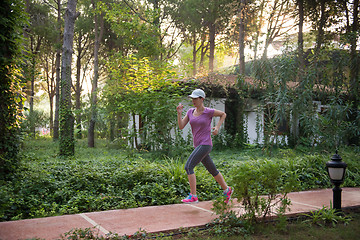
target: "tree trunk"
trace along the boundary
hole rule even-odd
[[[214,68],[214,61],[215,55],[214,57],[215,47],[215,42],[216,28],[215,23],[211,23],[209,26],[209,42],[210,46],[209,61],[209,72],[213,72]]]
[[[256,33],[254,47],[254,61],[258,60],[257,59],[258,46],[259,44],[260,32],[262,27],[263,19],[264,18],[263,15],[264,10],[265,0],[262,0],[262,1],[259,8],[260,11],[259,16],[259,23],[260,24],[256,25]]]
[[[115,137],[115,117],[112,113],[109,119],[109,139],[111,142],[114,141]]]
[[[154,26],[155,25],[159,32],[160,34],[162,30],[161,31],[160,16],[161,15],[157,14],[153,22]],[[159,4],[159,0],[153,0],[151,1],[153,4],[154,10],[157,12],[161,12]],[[163,59],[163,53],[164,52],[160,51],[160,54],[156,56],[154,56],[157,61],[159,59],[162,63]],[[158,45],[161,49],[162,47],[162,38],[161,34],[160,35],[159,33],[158,39]]]
[[[53,140],[56,141],[59,139],[59,119],[60,99],[60,71],[61,53],[61,49],[59,46],[56,52],[56,59],[55,63],[56,67],[56,75],[55,96],[55,108],[54,119],[53,136]],[[58,33],[57,38],[57,45],[60,46],[61,42],[61,0],[58,0],[57,5],[57,29]]]
[[[297,4],[298,4],[299,17],[299,21],[298,44],[298,76],[299,82],[303,82],[304,69],[305,65],[304,61],[303,46],[303,30],[304,14],[303,1],[305,0],[298,0]],[[289,144],[295,146],[298,140],[299,136],[299,112],[297,107],[293,107],[292,110],[291,132],[291,136],[289,140]],[[300,84],[300,91],[303,91],[303,84]]]
[[[51,98],[49,95],[50,109],[50,135],[54,134],[53,133],[54,122],[53,119],[54,113],[53,104],[54,100],[53,102],[53,95]]]
[[[56,55],[56,77],[55,96],[55,104],[54,121],[53,136],[53,140],[56,141],[59,139],[59,119],[60,99],[60,84],[61,80],[60,71],[61,53],[61,49],[58,49]]]
[[[29,111],[30,119],[30,135],[34,138],[36,134],[35,129],[35,125],[34,106],[35,86],[35,78],[36,72],[37,56],[40,50],[41,43],[43,38],[39,36],[38,35],[36,42],[35,50],[33,47],[34,38],[32,37],[30,38],[31,50],[31,63],[30,77],[31,81],[30,98],[29,104],[30,106],[30,113]]]
[[[241,75],[245,75],[245,56],[244,51],[245,45],[244,41],[245,37],[245,24],[246,18],[245,20],[246,14],[245,16],[246,4],[246,0],[241,0],[239,12],[240,23],[239,28],[239,74]]]
[[[194,31],[193,40],[193,50],[192,55],[193,53],[193,60],[192,58],[193,64],[193,76],[195,76],[197,72],[196,58],[197,54],[196,41],[197,43],[196,38],[196,34]]]
[[[79,39],[78,46],[78,53],[76,63],[76,76],[75,95],[75,99],[76,119],[76,126],[77,130],[76,133],[76,137],[77,139],[81,139],[82,138],[81,125],[81,81],[81,42]]]
[[[99,15],[96,14],[94,18],[95,22],[95,27],[94,31],[95,33],[94,56],[94,75],[92,83],[91,98],[91,115],[89,124],[88,135],[88,147],[95,147],[95,126],[97,115],[97,97],[99,73],[99,52],[100,44],[103,33],[103,12]],[[96,6],[93,0],[92,2],[94,10],[96,9]]]
[[[53,136],[53,117],[54,105],[53,107],[55,92],[55,60],[54,56],[56,56],[52,53],[51,53],[49,58],[46,53],[42,62],[44,63],[42,63],[44,71],[46,83],[46,87],[43,87],[46,92],[48,95],[49,100],[50,114],[49,118],[50,122],[50,135]]]
[[[51,76],[51,83],[50,88],[51,94],[49,95],[50,107],[50,136],[53,136],[54,122],[54,100],[56,84],[56,70],[55,63],[56,59],[55,57],[55,62],[53,57],[52,56]],[[56,54],[55,55],[56,57]]]
[[[358,14],[359,0],[354,0],[353,7],[353,22],[351,30],[351,34],[350,43],[351,43],[350,50],[351,68],[350,66],[350,82],[351,96],[350,98],[354,105],[358,106],[359,94],[359,65],[357,49],[357,43],[358,35],[357,33],[359,29],[358,22]]]
[[[358,19],[359,9],[358,11],[359,5],[359,0],[354,0],[353,5],[353,23],[351,28],[350,39],[351,46],[350,47],[350,82],[350,99],[352,106],[352,110],[349,116],[349,121],[355,122],[358,116],[359,112],[358,108],[360,99],[359,94],[360,94],[359,79],[359,59],[357,50],[357,45],[359,26],[358,22],[359,18]],[[359,145],[360,136],[354,136],[349,139],[349,144]]]
[[[29,105],[30,126],[30,136],[34,138],[35,138],[35,125],[34,120],[35,122],[34,113],[33,107],[34,105],[34,101],[35,89],[34,91],[35,78],[34,73],[35,75],[35,57],[32,53],[31,62],[31,68],[30,72],[31,76],[30,94]]]
[[[209,46],[209,42],[208,41],[206,45],[204,44],[206,40],[206,38],[204,37],[202,37],[200,49],[201,49],[200,59],[199,66],[199,71],[203,71],[204,69],[204,62],[205,56],[208,50]]]
[[[61,70],[61,86],[60,109],[60,156],[70,156],[74,155],[75,151],[74,128],[74,117],[72,112],[71,95],[72,84],[71,75],[71,68],[73,48],[74,28],[76,18],[80,14],[76,13],[76,8],[77,0],[69,0],[67,6],[65,14],[65,19],[63,45],[62,63]]]
[[[304,0],[298,0],[299,18],[299,23],[298,42],[298,52],[299,70],[298,74],[299,80],[301,82],[303,77],[305,64],[304,58],[303,47],[303,32],[304,14]]]
[[[138,134],[137,136],[136,120],[135,113],[132,114],[133,123],[133,127],[134,135],[133,133],[134,138],[135,148],[138,149],[139,147],[137,138]]]
[[[323,43],[324,35],[324,28],[326,21],[327,17],[326,16],[325,7],[326,0],[321,0],[320,5],[320,13],[321,15],[318,28],[318,31],[316,45],[315,54],[318,54],[320,51],[321,47]]]

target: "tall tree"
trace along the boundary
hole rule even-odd
[[[255,9],[254,14],[257,14],[256,19],[255,29],[254,44],[254,60],[256,60],[258,51],[260,35],[261,35],[261,30],[264,24],[265,14],[264,15],[265,10],[265,6],[267,5],[268,0],[261,0],[259,6],[256,6],[255,4],[254,9]]]
[[[93,55],[90,51],[90,49],[93,44],[93,34],[91,33],[93,29],[93,20],[91,15],[88,15],[84,10],[84,14],[80,16],[77,20],[75,26],[75,33],[74,40],[75,44],[74,48],[76,56],[76,79],[75,83],[73,87],[75,94],[75,106],[76,132],[76,138],[81,140],[82,136],[82,107],[81,109],[82,102],[81,95],[82,97],[83,83],[86,75],[89,69],[90,62]]]
[[[325,7],[326,0],[320,0],[320,20],[318,26],[318,31],[316,44],[316,48],[315,52],[318,53],[319,53],[321,47],[323,43],[324,35],[324,31],[325,23],[327,19],[327,14],[325,10],[326,5]]]
[[[94,54],[94,73],[92,81],[91,100],[90,98],[91,104],[91,113],[88,131],[88,147],[95,147],[95,127],[97,115],[97,101],[99,74],[99,54],[100,44],[103,36],[104,28],[104,12],[97,9],[97,1],[92,0],[93,8],[95,12],[94,17],[94,24],[95,22],[94,31],[95,35]]]
[[[299,117],[300,113],[301,103],[303,99],[298,99],[303,97],[302,93],[306,90],[306,84],[303,78],[304,76],[305,62],[304,58],[303,41],[303,35],[304,13],[304,0],[297,0],[296,4],[298,9],[297,13],[298,17],[298,49],[297,47],[298,55],[298,79],[300,83],[296,90],[299,97],[294,101],[292,109],[291,135],[289,141],[290,145],[294,145],[297,143],[299,136]]]
[[[269,16],[267,19],[267,24],[266,37],[264,46],[263,57],[265,59],[267,58],[268,48],[275,38],[280,37],[287,33],[291,29],[294,27],[290,22],[291,18],[291,14],[293,13],[294,9],[293,0],[275,0],[269,3]]]
[[[199,10],[197,6],[197,1],[187,1],[171,0],[169,5],[164,9],[173,21],[177,29],[179,29],[182,36],[183,41],[191,45],[192,49],[192,75],[196,75],[199,69],[202,69],[206,53],[208,52],[209,46],[208,36],[206,26],[204,26],[201,14],[199,14]],[[200,53],[200,60],[198,65],[198,53]]]
[[[304,72],[305,65],[304,54],[304,44],[303,35],[304,15],[304,0],[297,0],[298,12],[298,17],[299,21],[298,26],[298,59],[299,69],[298,76],[299,74],[299,79],[301,82]]]
[[[56,85],[56,51],[53,46],[53,42],[47,40],[45,43],[40,56],[40,66],[42,69],[42,81],[40,84],[42,88],[47,94],[49,99],[50,113],[50,118],[49,116],[50,124],[50,134],[53,135],[53,128],[54,124],[53,120],[54,112],[54,101]]]
[[[318,26],[317,31],[318,31],[316,43],[315,53],[319,54],[322,45],[324,41],[324,30],[326,22],[328,17],[328,13],[326,11],[326,0],[320,0],[320,2],[318,3],[320,7],[320,18],[317,25]]]
[[[201,56],[200,65],[201,65],[206,54],[208,54],[209,62],[208,68],[211,73],[214,69],[215,52],[216,42],[216,38],[219,33],[223,33],[228,26],[231,18],[235,15],[238,9],[236,1],[226,0],[212,0],[208,1],[194,0],[187,0],[183,1],[177,0],[171,0],[172,5],[169,6],[174,8],[171,12],[171,16],[176,23],[176,25],[182,32],[187,41],[190,42],[193,47],[193,65],[195,70],[196,65],[195,58],[196,53],[200,51]],[[208,43],[202,43],[205,39]]]
[[[29,24],[24,35],[27,39],[26,44],[27,59],[24,73],[27,83],[27,91],[29,107],[29,112],[30,132],[31,136],[35,136],[35,126],[34,103],[36,82],[38,81],[39,77],[38,71],[39,57],[40,50],[43,42],[45,38],[51,30],[52,26],[52,22],[49,7],[35,0],[31,1],[27,0],[26,4],[26,8],[30,17]]]
[[[240,1],[239,16],[239,22],[240,20],[239,29],[239,74],[241,75],[245,75],[245,35],[246,17],[247,0],[242,0]]]
[[[20,145],[19,130],[19,116],[21,112],[20,106],[22,105],[21,87],[22,89],[21,81],[17,74],[20,61],[23,56],[21,51],[22,45],[22,27],[26,24],[25,17],[24,2],[20,0],[4,0],[0,5],[0,92],[0,165],[0,179],[8,178],[16,169],[18,165],[18,153]]]
[[[56,57],[56,87],[55,94],[56,98],[55,99],[55,110],[54,121],[53,138],[55,141],[59,139],[59,128],[60,118],[59,114],[60,110],[60,88],[61,76],[60,69],[61,59],[61,55],[62,49],[61,48],[62,30],[61,32],[62,26],[62,19],[61,15],[62,9],[62,0],[55,0],[56,7],[55,7],[57,15],[57,21],[56,25],[57,33],[56,48],[57,46]]]
[[[61,86],[60,109],[60,144],[59,144],[61,156],[69,156],[74,155],[75,151],[74,128],[74,117],[72,112],[71,95],[72,78],[71,77],[72,73],[71,69],[72,61],[73,46],[74,30],[75,21],[79,14],[76,11],[77,0],[69,0],[67,6],[65,14],[64,36],[63,43],[62,63],[61,68]]]
[[[359,64],[360,63],[359,59],[359,55],[357,49],[357,45],[359,33],[359,0],[354,0],[353,3],[352,16],[353,14],[353,22],[351,26],[349,34],[350,38],[350,90],[350,99],[352,106],[352,111],[350,115],[350,121],[355,121],[360,118],[358,115],[360,114],[359,108],[360,94],[360,86],[359,73],[360,69]],[[358,134],[357,136],[350,139],[350,144],[359,144],[359,140],[360,138]]]
[[[55,29],[54,30],[56,34],[55,40],[53,40],[51,44],[55,47],[56,51],[55,70],[55,98],[54,111],[53,126],[51,130],[52,132],[53,140],[56,141],[59,139],[59,119],[60,89],[61,69],[62,35],[63,21],[62,17],[63,5],[63,0],[43,0],[43,3],[53,10],[50,12],[54,12],[56,21],[54,24],[52,21],[52,25]]]
[[[129,4],[123,4],[128,2],[124,1],[125,2],[111,4],[106,10],[106,19],[110,26],[111,30],[115,33],[119,43],[120,49],[124,56],[130,54],[134,54],[141,57],[147,57],[151,59],[159,59],[160,53],[162,50],[159,45],[159,40],[158,29],[154,25],[152,19],[154,19],[154,13],[152,10],[146,9],[141,5],[137,5],[136,11],[134,8],[136,7]],[[105,6],[104,8],[101,10],[105,10]]]
[[[311,24],[312,24],[312,28],[316,35],[315,54],[318,54],[326,42],[333,39],[329,34],[331,35],[331,31],[330,27],[338,23],[341,18],[340,17],[343,13],[339,11],[339,5],[341,5],[341,1],[329,0],[304,0],[304,7]]]
[[[213,72],[214,68],[215,52],[215,43],[216,35],[221,32],[227,27],[229,23],[231,18],[235,15],[238,8],[236,2],[229,0],[210,0],[204,4],[201,0],[201,6],[203,6],[202,11],[204,19],[204,24],[208,27],[209,35],[209,72]]]

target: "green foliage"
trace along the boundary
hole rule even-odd
[[[274,146],[288,145],[293,146],[304,145],[314,147],[320,147],[324,149],[335,148],[348,143],[351,137],[357,139],[360,135],[360,127],[358,119],[360,109],[354,109],[347,95],[351,86],[348,77],[350,67],[349,56],[345,51],[328,48],[322,50],[317,54],[313,51],[309,51],[306,55],[307,64],[302,74],[293,74],[298,72],[297,57],[292,53],[286,53],[271,59],[265,59],[257,60],[252,63],[252,76],[256,79],[258,95],[253,96],[261,99],[260,113],[265,117],[257,120],[262,124],[264,121],[264,129],[257,128],[258,133],[264,133],[262,145],[266,150],[270,150]],[[279,129],[282,125],[288,127],[284,133],[288,138],[287,142],[279,137]],[[321,104],[321,110],[313,101]]]
[[[263,220],[272,213],[278,216],[275,227],[280,231],[285,231],[288,224],[285,214],[287,210],[291,207],[291,203],[287,197],[287,195],[290,191],[305,190],[316,188],[330,187],[331,185],[325,169],[325,163],[329,160],[327,156],[318,154],[312,155],[297,153],[289,149],[285,149],[275,153],[274,159],[269,159],[257,156],[253,156],[250,161],[236,162],[232,169],[227,175],[231,176],[229,183],[236,189],[233,196],[239,199],[242,203],[244,212],[239,216],[235,206],[225,204],[222,198],[216,200],[213,204],[213,210],[220,216],[212,222],[210,233],[215,234],[220,234],[228,236],[241,234],[244,235],[255,233],[254,224]],[[335,214],[334,210],[325,210],[318,212],[311,213],[310,218],[307,222],[311,222],[317,224],[331,224],[342,223],[347,224],[350,220],[342,215]],[[356,174],[358,168],[353,165],[352,156],[345,155],[351,165],[350,175]]]
[[[139,14],[133,14],[133,10],[127,5],[123,3],[112,3],[106,7],[105,4],[100,5],[102,10],[106,13],[105,18],[110,25],[111,28],[118,38],[121,43],[121,48],[124,53],[131,52],[136,54],[140,58],[146,57],[151,59],[155,59],[160,55],[163,50],[159,40],[160,37],[158,25],[154,24],[158,15],[157,10],[146,6],[146,3],[138,3],[136,7]]]
[[[62,240],[75,240],[79,239],[86,240],[119,240],[132,239],[132,238],[126,235],[124,236],[120,236],[116,233],[114,234],[110,232],[104,236],[100,234],[99,235],[99,230],[94,227],[92,228],[78,229],[74,229],[68,232],[64,233],[61,237]]]
[[[22,164],[13,179],[3,184],[0,193],[0,215],[2,220],[11,220],[67,214],[73,214],[83,212],[113,209],[131,208],[135,207],[176,203],[182,198],[188,194],[188,186],[186,174],[183,164],[184,160],[167,158],[154,160],[152,156],[136,153],[131,157],[121,150],[107,149],[88,149],[85,144],[79,143],[75,157],[65,160],[57,156],[58,143],[54,143],[49,139],[37,139],[31,146],[26,146],[26,150],[22,155]],[[201,167],[197,171],[199,178],[199,192],[203,200],[209,200],[218,193],[219,189],[215,182],[205,168]]]
[[[273,212],[280,214],[285,212],[290,204],[287,194],[296,188],[296,183],[297,183],[295,174],[289,173],[285,176],[286,163],[273,160],[264,159],[262,160],[247,162],[235,168],[234,168],[231,181],[236,190],[234,194],[243,204],[245,212],[242,217],[251,222],[257,222],[260,217],[264,218],[268,216]]]
[[[24,112],[24,116],[25,118],[23,122],[22,120],[21,127],[22,131],[26,132],[29,134],[31,133],[31,129],[34,128],[34,129],[37,128],[46,127],[48,123],[48,117],[46,113],[44,111],[40,110],[36,110],[34,109],[31,115],[29,111]]]
[[[214,136],[212,136],[213,145],[213,149],[218,150],[228,148],[232,149],[236,149],[243,148],[245,140],[243,135],[239,133],[235,133],[234,135],[229,134],[226,130],[221,130],[218,135]]]
[[[59,146],[60,152],[60,156],[66,157],[70,157],[74,155],[75,153],[75,148],[74,127],[74,117],[71,109],[67,108],[65,102],[60,103],[60,126],[59,124],[60,132]]]
[[[135,147],[150,150],[162,150],[169,153],[172,145],[171,131],[175,125],[176,116],[176,112],[170,110],[176,108],[179,98],[178,85],[172,81],[175,73],[167,66],[157,66],[152,63],[146,58],[139,58],[132,56],[125,58],[118,54],[112,57],[108,64],[111,76],[104,90],[104,96],[108,103],[107,108],[115,115],[126,113],[134,117],[132,119],[133,126],[127,134],[135,143]],[[134,125],[135,115],[139,116],[139,126]],[[127,133],[123,132],[124,136]]]
[[[313,115],[303,114],[301,116],[301,121],[303,125],[303,131],[304,135],[309,137],[308,142],[308,146],[314,146],[316,145],[324,149],[335,149],[345,144],[349,135],[349,129],[351,129],[354,135],[358,135],[359,127],[353,124],[356,122],[351,122],[347,121],[349,115],[351,110],[350,106],[338,99],[332,98],[330,103],[324,108],[323,112],[319,113],[312,112]]]
[[[23,103],[21,76],[19,68],[23,55],[21,54],[22,46],[22,28],[26,21],[23,1],[17,0],[4,0],[0,7],[0,27],[1,29],[0,38],[0,121],[0,181],[7,177],[17,169],[18,161],[17,155],[19,150],[20,138],[20,133],[19,128],[21,112],[21,107]]]
[[[91,228],[79,229],[74,229],[68,232],[61,236],[61,240],[75,240],[79,239],[84,240],[118,240],[135,239],[139,240],[140,239],[148,239],[152,237],[152,234],[148,234],[145,230],[141,229],[138,230],[138,231],[131,235],[120,235],[116,233],[112,233],[110,232],[105,235],[99,234],[99,230],[95,227]],[[155,234],[156,237],[161,237],[163,240],[163,236],[160,234]]]
[[[304,214],[308,219],[304,220],[305,223],[308,223],[318,225],[324,227],[329,225],[333,227],[335,227],[337,224],[342,223],[346,225],[351,221],[351,218],[345,216],[341,213],[331,207],[329,208],[324,206],[324,207],[319,210],[309,212],[311,213],[309,214]]]
[[[209,233],[213,235],[222,235],[226,236],[239,235],[245,236],[250,234],[252,232],[252,228],[248,223],[247,221],[242,218],[239,218],[236,213],[237,212],[231,211],[226,211],[228,212],[223,212],[219,217],[215,219],[209,224],[207,225],[211,228],[209,228]],[[224,200],[222,199],[218,201],[220,201],[224,202]]]
[[[29,140],[24,143],[21,165],[11,179],[3,182],[0,187],[0,217],[3,221],[95,211],[131,208],[143,206],[172,204],[177,203],[188,194],[189,188],[184,164],[191,150],[183,149],[183,157],[164,157],[147,152],[130,152],[119,149],[108,148],[106,140],[98,140],[98,148],[87,148],[86,141],[79,141],[76,145],[76,152],[75,156],[66,160],[58,157],[58,142],[54,142],[50,139],[42,138],[35,140]],[[295,186],[297,190],[305,190],[332,187],[325,169],[325,163],[330,160],[330,154],[305,154],[288,149],[274,152],[273,158],[265,158],[260,149],[252,148],[246,148],[240,151],[236,150],[214,151],[211,155],[219,169],[226,178],[229,185],[235,187],[235,197],[245,196],[252,207],[257,208],[252,211],[264,215],[268,201],[259,197],[265,195],[285,202],[280,202],[284,207],[288,206],[285,195],[278,195],[292,190]],[[198,193],[201,201],[216,199],[221,194],[221,190],[216,182],[203,166],[199,165],[196,169]],[[344,186],[360,186],[360,169],[358,153],[355,149],[344,149],[340,154],[348,165]],[[227,212],[222,198],[215,207],[221,212]],[[245,229],[250,231],[249,226],[244,225]],[[284,209],[277,209],[281,214]],[[256,196],[259,202],[255,205]],[[230,223],[235,219],[229,219]]]

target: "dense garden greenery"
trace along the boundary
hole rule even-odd
[[[0,182],[0,215],[2,221],[67,214],[92,211],[178,203],[180,199],[188,193],[187,177],[183,167],[191,148],[181,147],[178,153],[171,157],[163,157],[159,154],[116,148],[106,141],[99,141],[98,148],[87,148],[85,141],[78,141],[76,147],[76,154],[73,158],[65,159],[58,157],[58,144],[47,138],[28,140],[23,143],[20,167],[10,180]],[[325,168],[325,164],[332,157],[333,151],[316,151],[312,149],[275,149],[272,153],[271,157],[259,148],[248,146],[242,149],[234,149],[214,150],[212,156],[218,167],[231,185],[237,185],[239,177],[246,175],[246,171],[262,166],[266,169],[276,166],[281,170],[281,182],[276,185],[279,191],[287,183],[291,176],[295,176],[298,184],[293,184],[294,190],[304,190],[331,187]],[[343,185],[349,187],[360,186],[360,166],[359,147],[340,149],[340,154],[348,166],[346,179]],[[196,168],[198,179],[198,193],[201,200],[209,200],[217,198],[221,193],[220,188],[202,165]]]
[[[227,98],[234,105],[230,112],[235,116],[241,116],[246,99],[252,98],[259,101],[256,131],[263,139],[256,140],[257,146],[247,146],[247,125],[243,117],[226,119],[230,130],[214,138],[215,146],[212,157],[230,185],[236,188],[235,196],[247,204],[247,214],[250,219],[263,214],[259,209],[269,207],[257,197],[261,194],[276,198],[276,193],[331,187],[324,165],[337,149],[348,166],[346,179],[343,185],[349,187],[360,186],[360,161],[359,54],[356,50],[359,31],[358,1],[324,1],[314,5],[308,1],[281,1],[288,4],[284,12],[279,9],[265,9],[265,1],[254,1],[245,6],[238,6],[239,1],[131,1],[131,5],[124,1],[79,1],[78,9],[81,13],[76,22],[74,49],[76,56],[76,78],[67,82],[74,84],[74,91],[67,89],[69,103],[72,98],[75,106],[67,108],[71,120],[74,111],[78,141],[74,152],[73,124],[59,124],[59,103],[60,92],[66,88],[60,82],[60,68],[61,54],[63,22],[68,20],[60,1],[33,1],[7,0],[0,6],[2,26],[0,56],[0,221],[5,221],[93,211],[178,203],[189,192],[188,181],[183,166],[192,149],[190,140],[182,138],[176,129],[174,140],[170,134],[176,124],[175,107],[190,88],[205,87],[208,93]],[[267,34],[262,58],[258,56],[260,29],[264,29],[267,16],[275,15],[296,17],[294,23],[299,29],[297,41],[290,36],[282,39],[283,54],[268,60],[267,49],[271,42],[280,37]],[[249,51],[246,73],[241,55],[235,73],[237,78],[231,85],[215,72],[223,64],[226,53],[234,51],[241,53],[246,45],[240,34],[246,35]],[[203,167],[199,165],[197,172],[199,200],[212,200],[221,195],[221,189]],[[51,111],[47,117],[34,108],[40,98],[40,86],[45,90]],[[242,220],[228,214],[221,222],[220,232],[231,228],[231,233],[237,233],[231,221],[237,222]],[[82,81],[94,73],[90,98],[85,98]],[[53,139],[44,138],[36,139],[36,127],[49,128]],[[244,9],[249,17],[245,28],[239,28],[243,19],[233,18]],[[290,124],[286,132],[289,141],[278,130],[285,120]],[[303,36],[302,28],[304,16],[312,31]],[[131,117],[135,123],[135,117],[139,117],[139,125],[128,128]],[[68,158],[58,156],[69,147],[71,151]],[[87,136],[90,143],[96,140],[98,144],[86,144],[82,138]],[[319,113],[314,107],[314,101],[322,105]],[[59,130],[69,130],[63,139],[59,134]],[[215,210],[222,210],[219,201],[215,201]],[[192,11],[196,11],[196,19],[187,17]],[[272,26],[283,31],[287,31],[284,26]],[[285,208],[288,204],[285,197],[282,203]],[[230,39],[218,39],[222,34]],[[103,81],[97,88],[99,76]],[[25,97],[30,107],[24,104]],[[334,35],[340,37],[334,42]]]
[[[23,57],[21,53],[22,49],[21,41],[22,37],[21,29],[26,22],[26,17],[23,11],[23,1],[17,0],[6,0],[2,2],[0,9],[0,26],[1,30],[0,37],[0,118],[0,179],[5,179],[7,174],[11,174],[16,168],[18,163],[17,154],[19,150],[19,128],[20,120],[19,116],[23,103],[20,92],[24,86],[21,82],[19,64],[23,61]]]

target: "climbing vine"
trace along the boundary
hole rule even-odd
[[[23,104],[21,75],[19,68],[20,61],[22,56],[21,51],[22,24],[26,22],[23,1],[19,0],[3,0],[0,9],[0,47],[0,123],[0,179],[5,178],[10,173],[14,171],[18,164],[18,159],[17,154],[19,149],[20,139],[20,133],[19,129],[21,110]]]

